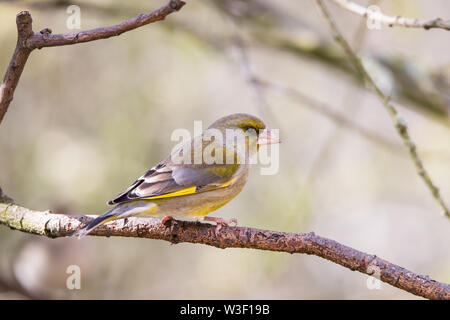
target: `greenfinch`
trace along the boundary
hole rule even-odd
[[[135,181],[131,186],[107,203],[115,207],[92,220],[71,235],[81,238],[100,225],[113,220],[127,218],[133,216],[150,216],[162,218],[162,223],[175,218],[201,219],[205,221],[212,221],[217,224],[216,232],[223,226],[238,222],[235,218],[227,220],[217,217],[209,217],[207,214],[223,206],[239,194],[246,182],[248,177],[250,159],[257,152],[260,145],[278,143],[278,138],[266,126],[263,121],[254,116],[242,113],[238,113],[221,118],[208,127],[202,134],[185,143]]]

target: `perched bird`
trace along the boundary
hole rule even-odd
[[[162,224],[174,218],[195,218],[218,223],[215,231],[219,231],[222,225],[237,224],[237,219],[226,220],[221,218],[207,216],[207,214],[223,206],[239,194],[247,181],[249,168],[249,160],[257,151],[260,145],[280,142],[259,118],[248,114],[238,113],[221,118],[216,121],[201,134],[174,151],[165,159],[149,170],[135,181],[129,188],[107,203],[116,206],[93,220],[71,235],[81,238],[98,226],[110,221],[140,215],[145,215],[162,218]]]

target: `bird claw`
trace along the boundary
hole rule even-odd
[[[222,228],[224,226],[230,227],[230,224],[234,223],[235,226],[237,226],[237,219],[235,218],[227,219],[229,220],[218,217],[209,217],[207,216],[203,218],[205,219],[203,220],[208,221],[216,222],[215,234],[217,235]]]
[[[162,224],[166,226],[168,226],[168,223],[172,221],[173,220],[174,220],[172,216],[166,216],[161,219],[161,224]]]
[[[177,221],[171,216],[166,216],[161,219],[161,224],[167,227],[171,227],[170,228],[171,233],[173,233],[174,229],[175,224],[176,226]]]

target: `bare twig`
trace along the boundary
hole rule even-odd
[[[14,93],[28,57],[32,50],[26,47],[25,42],[33,33],[32,28],[32,21],[31,17],[27,11],[22,11],[16,16],[16,21],[18,32],[18,41],[15,50],[0,87],[0,124],[9,106],[9,105],[13,98]]]
[[[334,149],[338,148],[339,142],[339,138],[344,122],[336,122],[336,124],[332,127],[325,140],[318,148],[319,150],[312,164],[306,172],[304,182],[305,187],[301,190],[306,190],[311,183],[317,180],[316,177],[319,173],[323,172],[323,170]],[[341,103],[345,108],[345,113],[352,116],[356,124],[358,123],[357,118],[357,113],[359,109],[360,101],[360,95],[356,94],[356,88],[352,86],[346,89],[346,92]],[[352,40],[355,52],[358,53],[363,45],[365,37],[367,33],[366,21],[364,19],[360,19],[358,26]],[[394,152],[395,154],[404,155],[404,153],[397,145],[386,140],[387,143],[383,144],[383,146],[388,146],[390,151]],[[375,141],[384,142],[384,139],[375,134]],[[371,0],[368,5],[374,5],[379,1],[377,0]],[[348,101],[353,101],[349,105]]]
[[[57,46],[61,46],[93,41],[101,39],[105,39],[110,37],[117,36],[123,33],[151,23],[162,20],[168,15],[182,8],[185,3],[184,1],[176,0],[171,0],[160,8],[154,11],[139,15],[131,19],[112,26],[104,27],[83,31],[64,34],[57,34],[35,33],[27,40],[27,47],[32,49],[46,47]]]
[[[303,106],[325,117],[344,128],[355,132],[367,140],[377,144],[395,154],[399,154],[401,153],[398,148],[398,145],[367,129],[355,122],[349,119],[340,113],[335,111],[331,107],[296,89],[283,85],[277,84],[256,78],[255,78],[262,86],[275,91],[292,98]]]
[[[257,80],[248,55],[246,46],[240,32],[239,20],[227,11],[224,12],[218,11],[223,14],[225,20],[229,23],[232,34],[231,37],[232,40],[231,45],[234,54],[233,58],[234,58],[242,74],[252,90],[257,107],[260,110],[262,118],[267,119],[274,119],[274,117],[270,111],[269,104],[265,95],[264,89]]]
[[[354,53],[352,49],[340,32],[330,15],[322,0],[316,0],[331,29],[336,40],[344,50],[348,56],[352,64],[361,75],[370,87],[372,87],[380,99],[383,105],[388,112],[397,131],[397,132],[405,146],[406,146],[419,174],[442,209],[444,215],[450,218],[450,211],[441,196],[439,190],[434,183],[425,168],[421,159],[418,154],[416,146],[409,135],[407,123],[399,114],[397,110],[391,102],[390,97],[386,96],[378,86],[366,70],[358,56]]]
[[[147,24],[162,20],[168,15],[182,8],[185,2],[178,0],[171,0],[157,10],[139,15],[131,19],[115,25],[77,32],[62,34],[52,34],[50,29],[47,28],[37,33],[33,32],[32,27],[32,19],[29,11],[23,11],[18,14],[16,20],[18,31],[18,41],[12,58],[0,88],[0,124],[8,108],[28,57],[32,50],[46,47],[61,46],[93,41],[119,35]]]
[[[339,70],[353,77],[359,76],[348,65],[345,55],[336,50],[335,44],[331,44],[317,29],[300,18],[272,3],[263,3],[259,1],[248,1],[244,2],[239,0],[215,1],[201,1],[217,11],[231,15],[239,21],[240,35],[244,28],[248,30],[251,37],[247,40],[247,45],[254,44],[260,45],[267,48],[291,52],[296,57],[306,57]],[[449,127],[448,116],[450,111],[448,95],[449,85],[446,81],[437,80],[445,75],[445,70],[440,69],[436,72],[429,70],[410,73],[411,69],[417,71],[417,62],[384,53],[369,57],[388,73],[396,85],[392,88],[394,96],[413,103],[405,106],[424,112],[434,120]],[[107,14],[113,17],[120,17],[134,14],[138,9],[124,2],[102,5],[96,2],[64,1],[25,1],[9,0],[0,4],[8,4],[14,6],[25,6],[38,10],[47,10],[51,12],[62,7],[66,8],[69,4],[80,5],[85,9],[95,13]],[[191,24],[186,21],[172,19],[161,25],[171,32],[174,28],[178,31],[203,42],[211,49],[223,54],[230,45],[230,40],[228,36],[222,36],[205,28],[200,27],[195,23]],[[296,32],[290,32],[291,28],[286,25],[298,27]],[[264,15],[264,19],[259,18]]]
[[[252,88],[257,105],[261,111],[263,118],[269,118],[267,115],[269,108],[268,103],[260,83],[256,79],[256,77],[251,67],[249,59],[245,45],[243,41],[237,33],[236,33],[234,37],[234,44],[233,48],[235,49],[236,57],[236,61],[239,66],[242,73],[250,87]]]
[[[174,243],[186,242],[209,245],[220,248],[247,248],[291,253],[299,253],[315,255],[338,264],[348,269],[370,275],[379,270],[380,280],[405,291],[430,299],[450,299],[450,285],[432,280],[427,276],[419,275],[389,262],[374,255],[367,254],[326,238],[316,235],[312,232],[299,234],[273,231],[244,227],[223,227],[217,235],[213,225],[198,222],[176,221],[170,226],[162,225],[159,219],[145,218],[130,218],[126,220],[117,220],[97,228],[90,234],[97,236],[117,236],[165,240]],[[85,216],[73,216],[35,211],[11,204],[0,204],[0,223],[15,229],[25,232],[52,238],[63,237],[71,233],[79,227],[81,223],[85,223],[92,218]]]
[[[348,0],[331,0],[343,8],[373,21],[379,22],[387,25],[391,27],[394,26],[399,26],[413,28],[422,28],[428,30],[434,28],[438,28],[446,30],[450,30],[450,20],[444,20],[440,18],[432,19],[434,20],[424,21],[412,18],[406,18],[399,16],[389,16],[384,14],[380,11],[373,12],[372,13],[370,9],[360,5]]]

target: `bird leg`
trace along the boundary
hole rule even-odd
[[[216,222],[217,226],[216,225],[215,233],[218,234],[218,233],[222,227],[223,226],[228,226],[232,223],[234,223],[236,227],[237,225],[237,219],[235,218],[227,219],[229,220],[218,217],[212,217],[206,216],[202,219],[205,221],[209,221]]]

